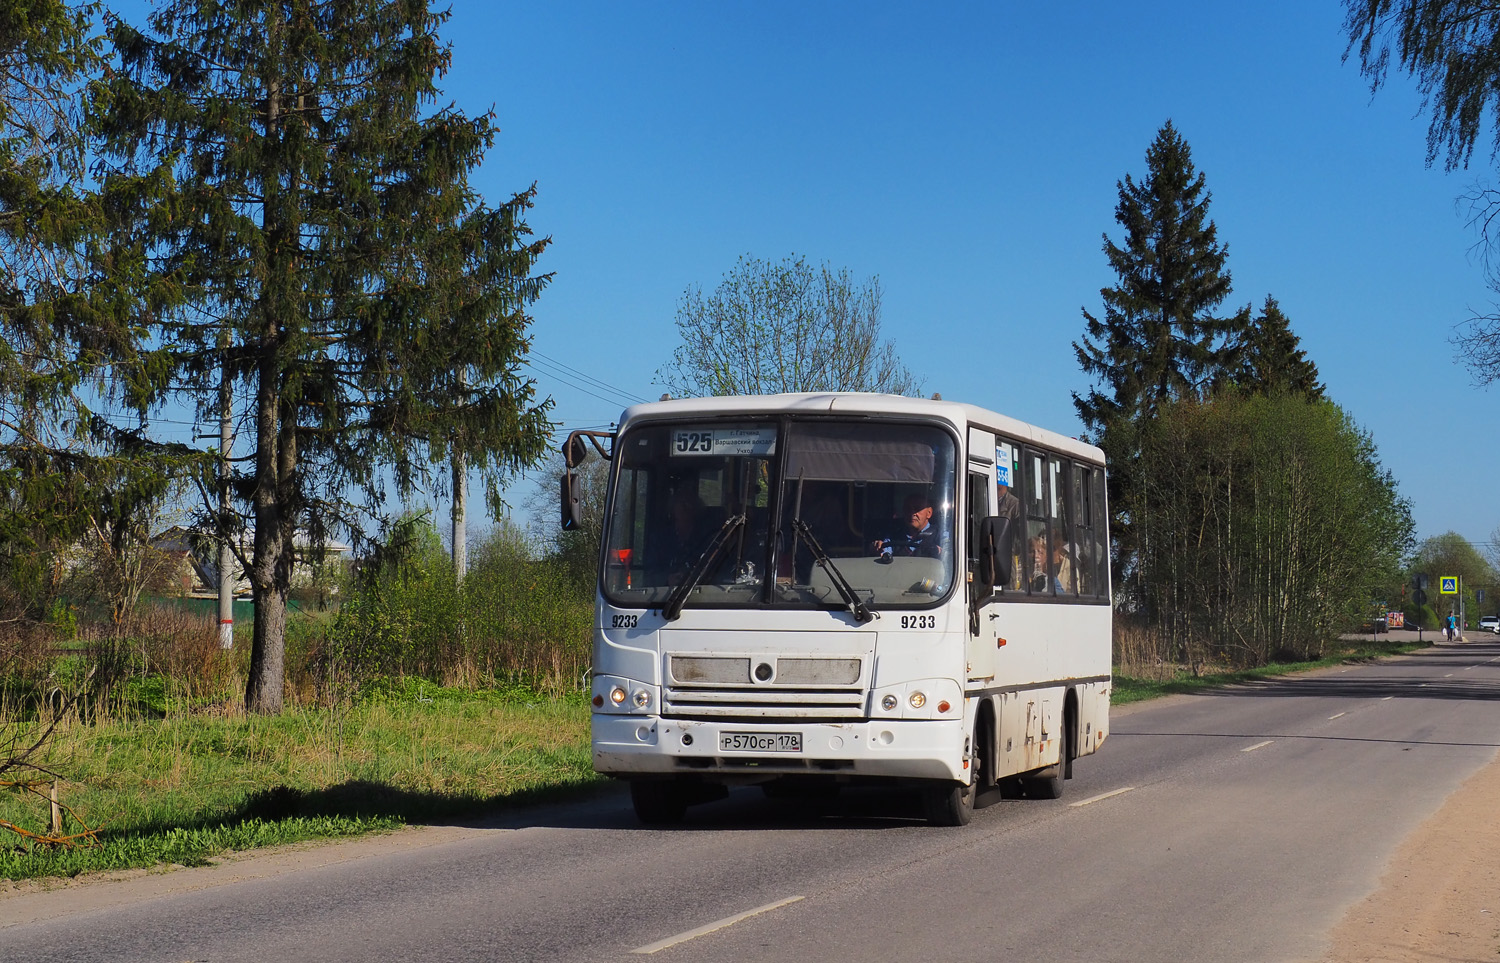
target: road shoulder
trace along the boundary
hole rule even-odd
[[[1397,847],[1376,890],[1352,908],[1330,934],[1330,949],[1320,963],[1430,963],[1434,960],[1490,960],[1500,955],[1500,820],[1495,819],[1496,800],[1500,800],[1500,758],[1499,754],[1458,788],[1435,814]]]
[[[313,840],[277,847],[237,852],[209,860],[209,865],[189,868],[175,865],[104,873],[93,873],[70,879],[52,878],[14,882],[0,881],[0,929],[135,904],[221,886],[260,880],[352,861],[444,844],[499,830],[430,826],[414,827],[342,841]]]

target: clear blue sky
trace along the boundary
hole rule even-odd
[[[674,306],[690,284],[711,289],[742,253],[773,261],[794,253],[882,282],[885,332],[927,388],[1072,435],[1082,431],[1069,395],[1088,387],[1069,346],[1082,335],[1081,309],[1100,310],[1099,289],[1115,282],[1101,254],[1102,234],[1121,235],[1112,218],[1120,178],[1143,175],[1145,148],[1168,117],[1185,137],[1213,195],[1211,214],[1227,247],[1235,288],[1226,309],[1276,296],[1335,399],[1371,434],[1414,511],[1419,538],[1454,530],[1482,545],[1500,525],[1495,493],[1500,446],[1492,435],[1500,389],[1476,389],[1449,341],[1458,322],[1493,303],[1455,197],[1487,174],[1487,162],[1453,175],[1424,166],[1426,121],[1411,81],[1398,75],[1373,99],[1355,63],[1343,63],[1342,3],[1330,0],[1225,5],[1169,0],[1064,4],[696,3],[497,3],[456,0],[447,32],[455,50],[445,94],[469,114],[493,107],[502,132],[476,182],[495,203],[536,181],[539,192],[531,226],[554,241],[541,266],[556,277],[534,309],[535,378],[565,429],[609,425],[629,400],[659,397],[655,375],[675,347]],[[550,361],[581,371],[564,381]]]
[[[445,90],[466,111],[494,105],[503,134],[484,165],[480,187],[497,199],[536,180],[540,194],[531,224],[554,239],[544,265],[557,277],[535,309],[535,350],[633,396],[658,397],[654,376],[675,346],[674,305],[690,284],[711,289],[741,253],[774,260],[795,253],[881,279],[885,330],[928,389],[1075,435],[1081,430],[1069,394],[1087,387],[1069,345],[1082,334],[1081,308],[1099,311],[1099,289],[1114,282],[1101,252],[1124,174],[1143,175],[1145,147],[1169,117],[1186,138],[1214,196],[1210,212],[1229,248],[1234,306],[1276,296],[1335,399],[1371,434],[1414,511],[1420,538],[1452,530],[1483,543],[1500,524],[1494,492],[1500,449],[1492,434],[1499,393],[1475,388],[1449,342],[1455,324],[1494,299],[1470,250],[1474,240],[1454,199],[1487,171],[1451,174],[1424,166],[1426,121],[1412,82],[1399,76],[1373,98],[1354,61],[1344,64],[1341,3],[1275,2],[1233,7],[1202,3],[956,4],[934,9],[906,4],[459,3],[450,24],[455,63]],[[535,376],[567,428],[608,424],[621,408],[571,387],[539,366]]]

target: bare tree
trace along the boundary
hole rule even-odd
[[[703,396],[848,390],[917,395],[922,385],[900,361],[893,343],[880,338],[881,290],[878,277],[856,284],[847,268],[833,270],[827,263],[815,268],[796,255],[775,263],[744,255],[707,297],[699,286],[687,289],[677,307],[676,323],[682,342],[670,363],[657,372],[657,382],[680,396]]]
[[[1346,0],[1345,32],[1350,40],[1345,57],[1356,53],[1373,92],[1385,83],[1392,66],[1415,79],[1430,117],[1427,144],[1427,164],[1431,166],[1441,158],[1447,171],[1467,168],[1487,124],[1492,138],[1490,161],[1500,160],[1500,9],[1487,0]],[[1460,324],[1452,341],[1480,385],[1500,380],[1500,305],[1495,312],[1475,314]],[[1500,207],[1500,192],[1478,187],[1459,200],[1468,202],[1490,288],[1500,295],[1500,275],[1493,260],[1499,239],[1492,233]]]
[[[529,518],[528,531],[547,553],[560,562],[569,579],[576,585],[591,586],[596,576],[603,531],[606,494],[611,463],[590,452],[584,462],[574,468],[574,474],[581,479],[581,503],[582,525],[576,530],[564,531],[560,523],[556,485],[541,485],[524,503]],[[554,453],[539,474],[544,478],[555,479],[564,472],[562,453]]]

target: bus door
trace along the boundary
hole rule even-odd
[[[998,611],[989,572],[982,563],[981,554],[989,523],[996,511],[996,467],[994,461],[995,435],[971,428],[969,432],[970,453],[966,486],[967,524],[966,554],[968,617],[966,652],[969,681],[992,681],[997,671]]]

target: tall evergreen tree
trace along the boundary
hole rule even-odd
[[[255,528],[247,569],[257,602],[246,708],[271,713],[281,707],[286,609],[300,527],[317,539],[335,521],[357,528],[362,517],[351,493],[363,493],[365,510],[380,503],[388,481],[404,494],[429,481],[442,487],[451,446],[459,443],[497,501],[501,476],[540,457],[546,445],[549,404],[519,372],[527,342],[528,308],[550,277],[531,273],[547,240],[532,240],[524,219],[534,197],[530,189],[490,208],[467,179],[495,138],[492,113],[469,118],[452,106],[434,107],[451,52],[437,32],[447,18],[420,0],[169,0],[151,16],[149,35],[119,22],[110,31],[122,65],[102,86],[97,118],[111,169],[106,188],[136,212],[145,275],[159,307],[148,317],[156,344],[143,393],[152,405],[182,397],[216,419],[220,377],[245,387],[255,434],[254,456],[237,474],[235,489]]]
[[[1238,339],[1250,320],[1249,306],[1226,318],[1213,313],[1232,291],[1226,247],[1218,241],[1216,226],[1207,216],[1211,197],[1204,175],[1194,168],[1188,144],[1168,120],[1146,151],[1147,175],[1138,183],[1128,174],[1119,185],[1115,220],[1125,231],[1121,245],[1105,234],[1103,250],[1118,280],[1116,286],[1100,290],[1104,312],[1097,318],[1084,309],[1085,337],[1072,345],[1083,372],[1097,382],[1085,395],[1072,395],[1078,414],[1112,462],[1110,495],[1115,517],[1116,573],[1126,578],[1132,570],[1133,547],[1129,523],[1132,503],[1144,484],[1137,462],[1142,428],[1165,402],[1201,397],[1232,373]]]
[[[113,206],[89,185],[85,167],[89,141],[78,110],[86,88],[104,67],[94,21],[97,5],[73,6],[61,0],[13,0],[0,6],[0,605],[9,615],[42,615],[61,567],[51,560],[89,529],[125,526],[193,458],[180,449],[151,444],[137,432],[119,430],[95,411],[102,399],[129,400],[136,356],[138,306],[130,260],[110,261],[101,242],[115,226]]]
[[[1313,400],[1324,397],[1324,388],[1319,379],[1318,369],[1300,346],[1300,339],[1291,331],[1290,322],[1272,296],[1268,295],[1259,314],[1246,331],[1240,349],[1240,364],[1233,381],[1240,387],[1263,394],[1283,392],[1301,395]]]
[[[35,580],[22,573],[25,568],[40,575],[37,556],[51,541],[66,541],[80,533],[86,502],[76,483],[81,440],[58,428],[66,415],[80,412],[70,396],[75,380],[70,362],[70,342],[53,308],[55,301],[76,291],[81,268],[76,251],[80,205],[71,188],[82,175],[82,143],[69,105],[98,61],[87,15],[56,0],[19,0],[0,8],[0,336],[0,494],[0,564],[6,577],[0,595],[23,611],[38,602]]]
[[[1087,336],[1073,347],[1084,373],[1103,383],[1083,396],[1074,395],[1074,404],[1085,423],[1098,434],[1120,419],[1135,421],[1150,417],[1162,402],[1202,393],[1224,374],[1230,363],[1229,342],[1250,323],[1248,306],[1227,319],[1212,313],[1231,292],[1231,276],[1226,267],[1227,246],[1218,243],[1216,225],[1207,217],[1211,196],[1204,175],[1193,167],[1189,146],[1168,120],[1146,152],[1147,177],[1139,184],[1128,174],[1119,185],[1115,220],[1126,231],[1122,246],[1105,234],[1103,249],[1119,283],[1100,292],[1104,305],[1102,320],[1083,310]]]

